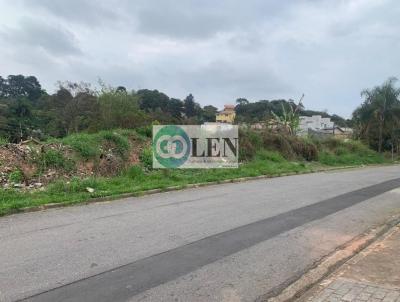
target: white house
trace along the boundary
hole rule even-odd
[[[316,131],[322,130],[325,129],[332,129],[334,126],[334,122],[331,121],[330,118],[324,118],[320,115],[314,115],[312,116],[300,116],[300,123],[299,127],[300,133],[307,133],[309,128],[310,129]]]

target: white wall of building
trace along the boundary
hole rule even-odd
[[[308,116],[300,116],[300,132],[305,132],[309,130],[307,129],[318,130],[327,129],[331,128],[331,130],[334,126],[334,123],[329,119],[331,118],[324,118],[320,115],[314,115],[310,117]]]

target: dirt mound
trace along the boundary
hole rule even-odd
[[[120,173],[124,169],[132,165],[139,163],[139,155],[148,143],[134,140],[130,142],[130,149],[126,153],[121,154],[116,147],[109,143],[103,145],[96,156],[92,158],[83,158],[73,147],[59,143],[44,143],[33,141],[20,144],[7,144],[0,147],[0,186],[4,187],[27,188],[37,188],[57,179],[63,179],[67,180],[73,177],[85,178],[91,176],[114,176]]]

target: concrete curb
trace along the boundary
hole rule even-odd
[[[7,214],[3,215],[4,216],[21,213],[35,212],[49,209],[60,208],[69,206],[86,205],[94,203],[109,202],[114,200],[155,194],[160,193],[180,190],[208,186],[231,183],[236,183],[254,180],[290,176],[296,175],[317,173],[350,169],[358,169],[370,167],[376,167],[392,165],[394,164],[374,164],[372,165],[351,166],[329,167],[308,171],[290,172],[271,175],[262,175],[250,177],[244,177],[201,183],[190,184],[178,186],[173,186],[160,189],[153,189],[129,193],[125,193],[102,197],[97,197],[91,198],[85,201],[79,202],[55,203],[50,203],[38,206],[28,207],[19,209],[15,209]]]
[[[284,284],[257,299],[256,302],[290,302],[298,299],[309,290],[324,279],[349,260],[357,256],[362,251],[376,241],[390,232],[400,224],[400,216],[392,216],[392,218],[384,224],[377,227],[373,228],[354,238],[337,249],[332,253],[325,257],[293,279],[288,281]]]

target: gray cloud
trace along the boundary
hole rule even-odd
[[[216,93],[223,91],[227,93],[233,98],[239,96],[244,91],[248,91],[248,97],[250,98],[264,94],[267,92],[274,94],[284,93],[291,90],[291,87],[275,73],[271,70],[257,66],[256,62],[243,62],[236,64],[222,60],[217,60],[203,67],[185,73],[181,76],[186,82],[186,86],[192,89],[200,92],[202,89]]]
[[[1,37],[11,46],[17,46],[24,47],[26,51],[25,55],[29,55],[29,48],[40,48],[50,54],[55,56],[66,55],[76,55],[82,53],[77,46],[74,35],[69,31],[58,26],[55,26],[36,20],[25,18],[20,21],[18,27],[14,28],[4,27],[0,33]]]
[[[221,32],[230,32],[248,27],[261,22],[267,18],[271,20],[275,18],[274,12],[283,8],[287,5],[286,1],[277,2],[271,1],[254,0],[250,6],[246,1],[228,0],[215,1],[211,0],[167,0],[163,1],[143,1],[135,2],[135,6],[130,6],[130,10],[137,13],[138,31],[148,34],[162,35],[174,38],[189,38],[193,39],[210,37]]]
[[[238,0],[96,0],[41,0],[35,1],[17,0],[15,5],[5,0],[0,0],[2,8],[0,15],[0,64],[3,75],[28,72],[37,76],[51,92],[57,80],[95,81],[99,77],[114,85],[123,85],[129,88],[157,88],[174,97],[183,97],[190,92],[203,104],[212,104],[220,106],[239,97],[246,97],[252,100],[279,98],[296,98],[304,92],[306,96],[304,100],[306,106],[313,109],[324,109],[348,116],[361,101],[359,94],[362,89],[381,83],[389,76],[400,76],[400,18],[400,3],[395,0],[350,0],[346,1],[324,0],[277,1],[253,0],[246,1]]]
[[[180,38],[204,38],[212,35],[221,30],[227,29],[228,25],[224,21],[216,15],[206,14],[198,14],[194,15],[183,11],[176,11],[172,9],[169,12],[161,11],[143,10],[138,16],[139,26],[139,31],[145,34],[152,34],[177,37]]]
[[[101,25],[105,23],[118,22],[118,14],[114,12],[119,6],[110,7],[106,7],[101,0],[94,1],[86,0],[70,0],[66,1],[62,0],[40,0],[36,1],[22,0],[24,6],[28,7],[33,10],[39,12],[47,12],[57,17],[65,20],[69,22],[75,22],[88,25],[90,26]]]

